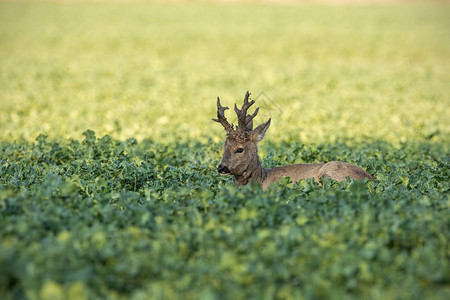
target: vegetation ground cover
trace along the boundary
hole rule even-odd
[[[201,4],[0,3],[0,291],[1,299],[270,299],[274,298],[299,299],[446,299],[450,292],[449,114],[450,6],[443,4],[331,6],[327,5]],[[216,171],[224,130],[213,123],[216,95],[230,106],[241,99],[248,88],[261,106],[261,119],[273,117],[273,123],[260,147],[264,166],[344,160],[359,165],[375,176],[380,183],[325,181],[322,187],[308,180],[292,186],[287,179],[263,192],[257,184],[236,189],[228,178],[218,177]]]

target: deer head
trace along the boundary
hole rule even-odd
[[[253,120],[259,111],[258,107],[251,115],[247,113],[248,109],[255,103],[254,99],[249,102],[250,93],[247,91],[244,98],[244,102],[240,110],[237,108],[236,103],[234,109],[238,118],[238,124],[236,128],[228,122],[224,114],[228,107],[221,106],[219,96],[217,99],[217,119],[212,120],[222,124],[226,132],[226,138],[223,147],[223,156],[218,168],[218,172],[222,175],[233,175],[235,180],[244,179],[256,169],[260,167],[257,144],[263,139],[266,132],[270,125],[271,119],[264,123],[253,129]]]

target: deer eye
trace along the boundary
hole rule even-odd
[[[243,153],[244,152],[244,148],[237,148],[235,151],[235,153]]]

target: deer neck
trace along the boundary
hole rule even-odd
[[[249,165],[247,169],[243,174],[239,175],[234,175],[233,178],[234,183],[238,186],[245,185],[247,185],[250,181],[254,181],[263,184],[267,177],[267,170],[263,168],[262,167],[258,156],[256,156],[255,160],[252,161]]]

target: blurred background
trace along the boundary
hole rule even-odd
[[[82,132],[90,128],[100,136],[107,134],[120,139],[134,138],[168,142],[181,139],[222,140],[224,135],[222,127],[210,120],[216,115],[216,96],[221,97],[223,105],[232,106],[241,100],[248,89],[261,107],[259,123],[272,116],[273,121],[266,140],[291,139],[317,143],[343,139],[355,141],[366,140],[382,140],[392,143],[415,139],[449,144],[450,64],[450,7],[448,1],[329,0],[324,1],[251,1],[220,0],[210,1],[104,1],[0,2],[0,141],[33,140],[42,132],[52,138],[82,138]],[[230,121],[237,120],[231,109],[227,114]]]

